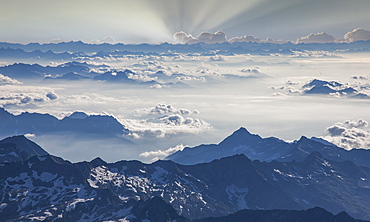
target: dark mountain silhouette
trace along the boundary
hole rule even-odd
[[[37,217],[52,220],[59,216],[68,220],[116,220],[125,218],[133,221],[142,219],[159,218],[199,219],[207,217],[216,217],[229,215],[243,209],[266,210],[282,209],[291,210],[303,210],[318,206],[344,218],[349,218],[341,211],[345,211],[352,217],[363,219],[370,219],[369,187],[370,168],[356,165],[351,161],[338,162],[325,159],[319,152],[312,152],[303,162],[280,162],[276,161],[268,162],[253,161],[241,154],[206,163],[187,166],[168,161],[160,161],[150,164],[145,164],[138,161],[121,161],[114,163],[107,163],[99,158],[89,162],[71,163],[55,156],[34,156],[24,161],[8,161],[0,165],[0,195],[2,199],[0,218],[7,220],[25,220]],[[331,218],[327,213],[317,209],[308,214],[315,217],[321,212]],[[301,219],[302,214],[292,214]],[[172,210],[169,205],[177,212]]]
[[[69,133],[67,134],[78,135],[88,137],[109,139],[110,138],[120,138],[122,144],[134,144],[121,136],[128,134],[128,129],[121,124],[112,116],[100,115],[83,115],[79,112],[73,114],[69,117],[66,117],[60,120],[53,116],[48,114],[32,113],[25,112],[18,115],[11,114],[4,109],[0,107],[0,135],[6,136],[24,134],[30,133],[35,135]],[[76,118],[76,116],[80,116],[80,118]]]

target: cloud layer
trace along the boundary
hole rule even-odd
[[[182,31],[174,34],[174,40],[179,43],[186,44],[195,44],[200,42],[210,44],[227,42],[232,43],[250,42],[261,43],[276,43],[280,44],[288,42],[287,41],[281,39],[276,41],[271,38],[267,38],[266,40],[262,40],[259,38],[252,35],[247,35],[238,37],[234,37],[228,40],[227,41],[226,34],[222,31],[218,31],[214,33],[207,32],[203,32],[196,37],[195,37]],[[352,31],[346,33],[343,38],[337,38],[325,32],[316,33],[312,33],[306,36],[300,37],[294,42],[298,44],[303,43],[334,43],[345,42],[366,41],[370,40],[370,31],[365,30],[361,28],[357,28]]]
[[[336,38],[331,35],[326,34],[328,33],[322,32],[321,33],[311,34],[307,36],[299,38],[297,41],[297,43],[331,43],[335,42]]]
[[[5,76],[1,74],[0,75],[0,86],[3,85],[18,85],[23,83],[19,81],[11,78],[7,76]]]
[[[174,153],[178,151],[182,151],[185,147],[188,147],[181,144],[178,145],[174,147],[171,147],[167,149],[163,150],[150,151],[141,153],[139,156],[141,157],[148,158],[152,158],[151,161],[153,161],[153,162],[166,157],[169,155]]]
[[[207,32],[203,32],[196,37],[194,37],[190,34],[186,34],[186,33],[182,31],[174,34],[174,39],[178,42],[184,44],[189,44],[204,43],[211,44],[218,43],[222,43],[227,41],[225,32],[219,31],[218,31],[214,33]]]
[[[365,30],[361,28],[357,28],[352,31],[347,33],[344,35],[344,39],[348,41],[349,42],[361,41],[365,41],[370,40],[370,31]]]
[[[36,88],[23,86],[6,85],[4,86],[0,86],[0,106],[15,105],[19,106],[32,105],[36,105],[45,102],[49,102],[58,99],[59,97],[52,89],[48,88],[40,87]]]

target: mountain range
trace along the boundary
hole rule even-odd
[[[69,62],[56,66],[43,66],[38,64],[34,64],[16,63],[0,67],[0,73],[7,76],[11,78],[22,80],[32,79],[41,80],[46,76],[51,75],[58,75],[65,74],[71,72],[87,75],[92,75],[97,73],[91,72],[90,71],[89,65],[85,63],[73,62]]]
[[[104,115],[88,115],[82,112],[75,112],[70,115],[63,118],[64,119],[59,119],[49,114],[45,114],[24,112],[18,115],[14,115],[10,113],[3,108],[0,108],[0,135],[5,136],[16,135],[33,134],[38,136],[46,134],[68,134],[86,137],[105,138],[105,139],[114,138],[118,138],[122,144],[134,144],[121,136],[128,134],[128,130],[112,116]]]
[[[97,221],[125,219],[129,221],[141,221],[150,217],[170,221],[174,220],[183,221],[202,219],[208,217],[221,217],[236,213],[236,215],[245,214],[244,209],[253,210],[294,210],[289,215],[296,215],[297,219],[305,215],[318,216],[347,218],[370,219],[370,204],[368,200],[370,196],[370,168],[358,165],[350,161],[336,161],[324,158],[319,152],[314,151],[301,161],[265,162],[250,159],[242,154],[226,157],[206,163],[191,165],[181,165],[168,160],[161,160],[148,165],[138,161],[120,161],[113,163],[107,163],[99,158],[86,162],[72,163],[61,158],[40,152],[39,147],[21,136],[1,140],[0,147],[2,154],[28,151],[30,157],[4,160],[0,165],[0,217],[2,221],[37,220],[82,221]],[[276,211],[273,215],[287,216],[286,211]],[[271,211],[267,211],[265,215],[271,218]],[[257,215],[260,211],[252,211]],[[8,147],[17,147],[12,150]],[[349,216],[341,211],[347,212]]]
[[[280,162],[301,161],[305,160],[312,152],[319,152],[324,158],[335,161],[351,161],[362,166],[370,167],[370,150],[358,149],[346,150],[324,140],[320,138],[309,138],[302,136],[299,140],[289,143],[274,137],[262,138],[258,135],[252,134],[249,131],[242,127],[218,144],[201,145],[192,148],[188,147],[180,151],[178,151],[166,157],[166,159],[171,160],[177,163],[182,164],[189,165],[208,162],[217,159],[238,154],[243,154],[252,160],[267,161],[271,161],[275,160]]]
[[[369,51],[369,41],[358,41],[350,43],[304,43],[296,44],[289,42],[283,44],[267,43],[246,42],[206,44],[207,43],[199,43],[191,45],[185,44],[172,44],[168,43],[156,44],[123,44],[119,43],[114,45],[105,43],[101,44],[90,44],[79,41],[72,41],[70,42],[66,42],[45,44],[33,43],[25,44],[0,42],[0,48],[9,49],[21,49],[28,52],[38,50],[45,52],[49,50],[57,53],[60,52],[85,53],[89,54],[99,52],[103,55],[105,51],[110,54],[115,53],[130,52],[130,54],[140,53],[142,55],[146,53],[169,54],[174,52],[179,53],[208,53],[215,50],[219,51],[219,54],[241,54],[282,53],[291,53],[290,49],[295,51],[306,50],[323,50],[333,52],[339,50],[348,50],[349,52],[358,51]]]

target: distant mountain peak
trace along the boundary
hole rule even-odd
[[[69,118],[76,119],[86,119],[89,115],[83,112],[79,111],[76,111],[70,115],[69,114]]]
[[[106,162],[102,159],[99,157],[97,157],[91,161],[90,162],[91,165],[96,166],[105,165],[108,163]]]
[[[235,133],[243,133],[252,134],[244,127],[240,127],[239,129],[234,132]]]
[[[254,142],[262,139],[259,135],[251,134],[246,128],[242,127],[240,128],[232,133],[232,134],[222,141],[219,145],[228,144],[233,145],[242,144],[246,142]]]
[[[303,135],[302,135],[298,141],[295,142],[299,143],[306,142],[308,141],[311,141],[309,138]]]

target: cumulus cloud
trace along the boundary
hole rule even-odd
[[[176,42],[184,44],[194,44],[202,42],[210,44],[227,42],[232,43],[252,42],[255,43],[266,43],[283,44],[288,41],[282,39],[274,40],[270,37],[266,39],[261,39],[252,35],[248,35],[236,37],[227,40],[226,35],[223,31],[219,31],[214,33],[207,32],[203,32],[196,37],[195,37],[182,31],[174,34],[174,38]],[[338,39],[331,35],[325,32],[316,33],[312,33],[306,36],[297,39],[294,43],[329,43],[344,42],[365,41],[370,40],[370,31],[365,30],[361,28],[357,28],[345,34],[343,39]]]
[[[197,134],[205,130],[212,128],[210,124],[201,119],[188,117],[184,117],[180,115],[171,115],[160,118],[138,119],[125,119],[120,121],[129,129],[129,133],[128,137],[135,140],[140,139],[163,138],[169,136],[181,134]]]
[[[181,31],[174,34],[174,37],[175,41],[176,41],[183,44],[188,44],[205,43],[210,44],[219,43],[227,42],[226,35],[223,31],[218,31],[214,33],[207,32],[203,32],[199,35],[196,37],[194,37],[190,34],[184,33],[186,32]]]
[[[167,87],[164,85],[159,84],[155,84],[151,86],[150,87],[150,88],[157,89],[161,89]]]
[[[361,120],[354,121],[348,120],[344,122],[340,122],[335,124],[331,126],[326,129],[327,136],[324,137],[324,139],[338,146],[348,150],[355,149],[370,149],[370,130],[368,126],[368,122],[364,120],[360,119]]]
[[[130,79],[137,80],[140,82],[144,82],[157,81],[158,78],[156,77],[151,77],[147,75],[137,74],[129,73],[127,77]]]
[[[361,28],[357,28],[352,31],[349,32],[344,35],[344,39],[350,42],[361,41],[365,41],[370,40],[370,31],[365,30]]]
[[[206,82],[206,78],[205,77],[201,77],[187,76],[182,76],[180,77],[176,77],[176,80],[181,81],[193,81],[202,82]]]
[[[307,36],[302,37],[298,39],[297,38],[297,43],[330,43],[335,42],[336,38],[331,35],[326,34],[328,33],[322,32],[320,33],[313,34],[315,33],[310,34]]]
[[[205,130],[212,128],[210,124],[205,121],[191,116],[200,113],[196,110],[192,111],[188,109],[182,108],[176,108],[169,104],[158,104],[157,106],[148,108],[140,109],[135,110],[135,115],[140,118],[134,119],[122,119],[121,122],[128,128],[130,132],[129,137],[135,140],[157,138],[163,138],[169,136],[181,134],[197,134]]]
[[[172,154],[178,151],[182,151],[186,146],[182,144],[180,144],[174,147],[171,147],[165,150],[160,150],[144,152],[139,155],[141,157],[148,158],[152,158],[151,161],[156,161],[163,158],[167,157],[167,156]]]
[[[259,67],[254,67],[256,68],[244,68],[238,71],[245,73],[254,74],[261,74],[261,73],[258,68]]]
[[[251,35],[247,35],[249,36],[235,37],[230,39],[229,41],[230,43],[243,42],[256,42],[258,43],[262,41],[258,38]]]
[[[19,81],[11,78],[7,76],[5,76],[1,74],[0,75],[0,85],[18,85],[23,83]]]
[[[36,135],[34,134],[28,133],[24,135],[25,137],[33,139],[32,138],[36,137]]]
[[[322,51],[304,50],[302,51],[293,51],[293,55],[292,53],[291,57],[308,58],[318,58],[325,57],[340,58],[341,56],[335,53],[321,50]]]
[[[160,115],[177,114],[184,115],[197,114],[200,112],[196,110],[192,111],[187,109],[181,108],[176,108],[174,107],[170,104],[159,104],[154,107],[147,108],[134,110],[137,115]]]

